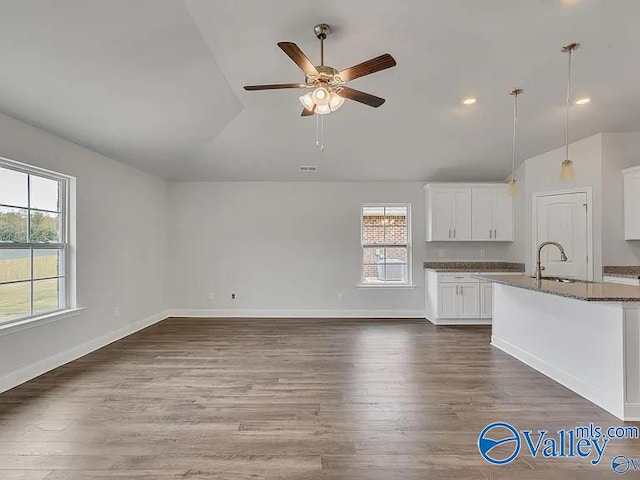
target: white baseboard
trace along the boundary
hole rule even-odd
[[[164,311],[122,328],[104,335],[85,343],[76,346],[33,363],[0,378],[0,393],[4,392],[54,369],[79,358],[147,327],[163,320],[169,316],[168,311]]]
[[[169,316],[176,317],[229,318],[246,318],[250,317],[263,318],[363,318],[384,319],[417,318],[424,319],[424,310],[297,310],[263,309],[174,309],[169,311]]]
[[[616,401],[603,395],[596,389],[576,377],[571,375],[564,371],[559,369],[539,358],[502,339],[492,335],[491,340],[492,345],[550,378],[614,415],[624,421],[625,412],[621,410],[623,406],[618,405]],[[640,409],[636,412],[640,413]]]
[[[640,403],[636,403],[626,402],[624,408],[624,421],[631,421],[635,422],[640,421]]]
[[[440,319],[436,318],[435,320],[428,318],[426,319],[435,325],[446,326],[462,326],[485,325],[492,325],[492,319]]]

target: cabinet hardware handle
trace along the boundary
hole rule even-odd
[[[497,229],[494,229],[494,239],[498,238],[497,237]]]
[[[459,287],[460,286],[456,285],[456,295],[459,295]]]
[[[493,235],[492,229],[489,230],[490,234],[490,240],[492,237],[492,233]]]
[[[448,237],[450,240],[452,235],[452,231],[450,228],[449,230],[448,234],[449,233]]]
[[[455,240],[456,236],[456,230],[454,227],[453,232],[453,237]]]
[[[460,285],[460,295],[463,295],[463,285]]]

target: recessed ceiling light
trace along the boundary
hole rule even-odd
[[[462,103],[468,106],[473,105],[477,102],[477,98],[473,97],[468,97],[464,99],[463,99]]]
[[[583,97],[576,100],[575,103],[577,105],[585,105],[590,103],[591,101],[591,99],[587,97]]]

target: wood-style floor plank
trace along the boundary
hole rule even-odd
[[[639,441],[612,441],[605,460],[597,468],[580,459],[540,460],[523,455],[505,467],[490,466],[479,455],[476,444],[479,431],[492,421],[506,421],[519,428],[556,430],[594,422],[604,426],[622,423],[587,401],[489,345],[490,329],[483,327],[438,327],[418,320],[277,319],[169,319],[0,395],[0,480],[212,479],[221,480],[345,480],[502,479],[523,478],[536,480],[605,478],[611,474],[608,462],[614,452],[640,457]]]

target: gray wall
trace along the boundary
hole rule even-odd
[[[44,368],[63,354],[128,327],[167,308],[166,286],[168,249],[166,215],[167,185],[164,181],[4,115],[0,113],[0,156],[77,177],[77,291],[78,305],[86,309],[78,316],[0,335],[0,390],[23,370]],[[120,311],[120,316],[115,315],[116,306]]]

